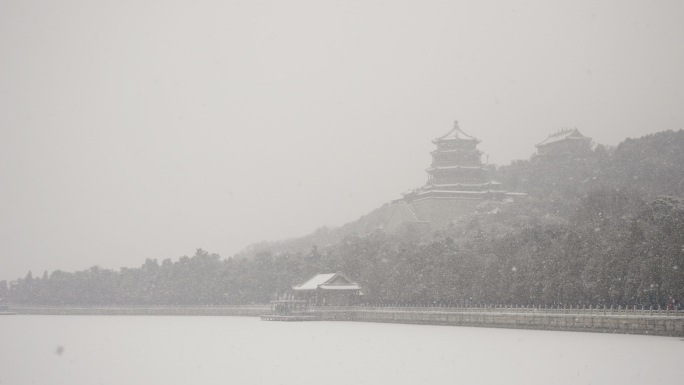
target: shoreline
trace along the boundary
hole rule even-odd
[[[317,307],[298,314],[309,316],[321,321],[339,321],[442,325],[468,327],[484,327],[539,330],[574,331],[650,335],[684,337],[684,311],[644,310],[564,309],[497,308],[391,307],[357,307]],[[11,312],[21,315],[115,315],[204,316],[236,316],[257,317],[270,314],[270,305],[245,305],[243,306],[189,306],[185,307],[163,306],[154,307],[134,306],[109,307],[33,306],[11,307]]]

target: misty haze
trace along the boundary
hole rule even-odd
[[[91,3],[0,2],[0,383],[288,383],[333,378],[340,383],[579,383],[678,384],[683,380],[677,365],[684,348],[684,4],[677,1],[549,4],[545,2],[247,2],[228,1]]]

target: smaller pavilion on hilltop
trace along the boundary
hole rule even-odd
[[[355,282],[351,280],[343,274],[337,273],[317,274],[302,284],[293,286],[294,295],[296,299],[306,301],[309,305],[318,306],[328,305],[331,306],[348,306],[356,304],[361,293],[361,287]]]
[[[559,156],[577,154],[590,150],[591,146],[591,138],[587,137],[580,133],[577,128],[573,129],[565,128],[553,134],[549,135],[547,139],[536,145],[539,156]]]

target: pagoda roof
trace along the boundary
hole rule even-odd
[[[457,194],[476,195],[481,195],[486,193],[488,191],[466,191],[444,190],[438,190],[434,189],[432,190],[428,190],[420,193],[417,195],[432,194],[436,193],[451,194]]]
[[[434,144],[441,141],[462,140],[471,141],[475,141],[479,143],[478,139],[474,137],[464,133],[460,128],[457,121],[455,120],[453,129],[446,134],[432,141]]]
[[[453,166],[433,166],[426,170],[428,172],[436,170],[442,170],[461,169],[481,169],[485,168],[481,165],[475,166],[468,166],[457,165]]]
[[[466,149],[459,148],[455,149],[441,149],[435,150],[430,153],[431,154],[453,153],[468,153],[468,152],[472,153],[476,153],[483,154],[483,152],[482,151],[475,148],[476,149]]]
[[[430,184],[436,187],[454,187],[458,186],[465,187],[480,187],[496,185],[501,185],[501,183],[495,181],[492,181],[488,182],[471,184],[473,183],[445,183],[447,184],[432,183]]]
[[[590,141],[592,139],[585,136],[579,132],[577,128],[573,129],[569,129],[565,128],[554,134],[549,135],[547,139],[540,143],[535,146],[540,147],[559,142],[565,140]]]
[[[504,190],[489,189],[477,191],[466,191],[440,190],[434,189],[422,192],[417,195],[416,200],[420,200],[432,198],[457,199],[474,200],[481,200],[493,195],[506,196],[527,196],[527,194],[519,193],[509,193]]]
[[[302,284],[293,286],[293,290],[299,291],[306,290],[315,290],[319,289],[332,290],[360,290],[359,285],[351,280],[343,274],[338,272],[338,273],[317,274]]]

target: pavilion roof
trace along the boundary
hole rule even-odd
[[[428,172],[436,170],[442,170],[463,169],[484,169],[483,165],[470,166],[462,165],[455,165],[451,166],[433,166],[425,170]]]
[[[343,274],[338,272],[338,273],[317,274],[302,284],[293,286],[293,290],[315,290],[319,289],[330,290],[360,290],[360,286],[351,280]]]
[[[588,141],[592,139],[585,136],[579,132],[577,128],[573,129],[564,129],[554,134],[549,135],[547,139],[540,143],[535,146],[539,147],[566,140],[584,140]]]
[[[479,141],[478,139],[474,137],[464,133],[460,128],[457,121],[455,121],[453,129],[446,134],[434,140],[433,139],[433,144],[440,141],[455,140]]]
[[[454,187],[458,186],[465,187],[482,187],[494,185],[501,185],[501,183],[500,182],[492,181],[488,181],[490,182],[476,183],[438,183],[430,182],[429,184],[436,187]]]

